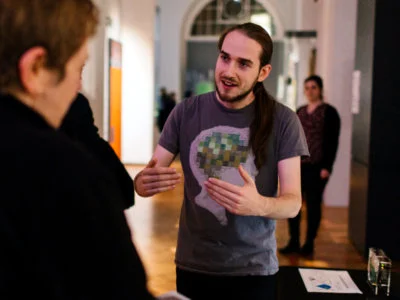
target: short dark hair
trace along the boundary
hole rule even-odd
[[[43,47],[47,51],[45,64],[47,68],[57,71],[59,74],[59,79],[62,80],[65,72],[65,66],[68,61],[79,49],[87,38],[95,34],[96,29],[99,19],[99,12],[91,0],[0,0],[0,90],[9,88],[18,89],[23,89],[20,79],[18,64],[21,56],[30,49],[37,46]]]
[[[317,75],[312,75],[308,77],[304,80],[304,84],[305,83],[309,81],[313,81],[318,85],[320,89],[323,89],[323,81],[321,77]]]
[[[311,81],[315,82],[320,89],[321,93],[320,94],[321,101],[322,100],[324,99],[323,94],[323,80],[320,76],[316,75],[311,75],[304,80],[304,84],[310,81]]]

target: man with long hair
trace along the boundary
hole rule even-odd
[[[231,28],[223,33],[218,43],[219,53],[215,70],[216,91],[189,98],[177,105],[166,123],[153,157],[146,168],[135,177],[136,190],[140,196],[149,196],[162,191],[173,189],[179,180],[180,174],[168,167],[179,152],[185,178],[185,194],[180,221],[176,258],[178,291],[192,299],[209,299],[211,291],[223,295],[223,299],[274,299],[274,291],[278,262],[276,253],[275,220],[297,216],[301,205],[300,168],[300,157],[308,154],[306,140],[300,123],[295,113],[272,98],[265,89],[263,83],[271,71],[272,41],[268,33],[261,27],[252,23],[245,23]]]

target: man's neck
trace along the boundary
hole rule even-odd
[[[229,109],[234,109],[238,110],[243,108],[247,106],[252,103],[255,99],[255,97],[254,93],[252,93],[248,94],[245,98],[238,101],[233,102],[225,101],[221,100],[218,94],[218,92],[214,92],[216,93],[217,100],[224,106]]]

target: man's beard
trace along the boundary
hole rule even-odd
[[[251,87],[251,88],[236,96],[232,98],[228,97],[224,97],[220,92],[217,82],[215,82],[215,84],[216,90],[220,100],[224,102],[232,103],[239,102],[247,97],[253,90],[258,81],[257,82],[257,78],[253,83]]]

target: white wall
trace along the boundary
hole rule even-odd
[[[124,163],[130,163],[141,164],[146,163],[150,160],[153,150],[153,118],[154,96],[154,70],[155,66],[154,51],[154,39],[155,17],[156,9],[155,0],[138,1],[126,0],[122,0],[122,19],[121,34],[123,46],[122,61],[123,59],[122,120],[123,125],[122,132],[122,159]]]
[[[108,60],[108,48],[109,38],[122,42],[123,51],[122,56],[122,70],[123,74],[122,93],[122,162],[127,163],[146,164],[151,157],[153,149],[153,117],[152,113],[154,102],[154,36],[155,0],[148,0],[143,2],[126,0],[94,0],[101,13],[100,24],[97,34],[90,43],[90,56],[83,74],[83,91],[89,98],[94,114],[96,124],[99,128],[100,134],[108,140],[109,117]]]
[[[160,11],[160,73],[159,75],[160,85],[166,87],[168,91],[175,91],[179,101],[181,98],[181,58],[184,53],[182,53],[182,27],[184,22],[184,18],[190,6],[194,0],[157,0]]]
[[[121,41],[121,24],[122,20],[121,15],[121,0],[105,0],[106,23],[106,28],[104,44],[104,50],[105,58],[103,62],[104,74],[104,83],[103,90],[105,95],[103,105],[104,112],[103,113],[103,135],[107,140],[109,137],[109,84],[108,86],[109,78],[109,63],[108,59],[109,55],[109,38],[117,41]]]
[[[325,88],[325,97],[327,102],[333,104],[337,109],[341,118],[341,133],[338,154],[334,167],[333,174],[328,184],[325,195],[325,203],[330,206],[348,206],[349,202],[349,193],[351,150],[352,123],[351,106],[352,76],[355,60],[356,31],[357,9],[357,0],[324,0],[318,29],[319,35],[317,45],[318,49],[317,66],[317,71],[324,78]]]
[[[105,53],[106,19],[106,4],[104,0],[93,0],[101,12],[100,19],[100,23],[94,38],[90,40],[89,47],[89,57],[84,69],[82,77],[82,90],[89,100],[92,108],[96,124],[99,129],[99,133],[104,137],[104,130],[105,126],[103,121],[104,117],[104,82],[105,68],[104,70]]]
[[[298,48],[299,61],[298,76],[298,82],[297,89],[298,101],[297,106],[303,105],[307,103],[303,90],[303,82],[305,78],[309,76],[309,66],[310,56],[312,49],[316,47],[316,41],[320,36],[321,32],[317,32],[317,39],[313,38],[297,38]],[[322,1],[317,2],[306,0],[298,0],[297,5],[297,15],[296,30],[305,31],[311,31],[313,30],[318,31],[319,22],[320,20],[319,16],[321,15],[322,9]]]
[[[85,66],[83,74],[83,92],[89,99],[94,115],[96,125],[98,126],[100,135],[108,140],[109,132],[109,103],[108,99],[109,95],[108,79],[108,39],[111,38],[120,41],[121,37],[121,5],[120,0],[93,0],[100,11],[100,23],[95,36],[89,43],[89,58]]]

